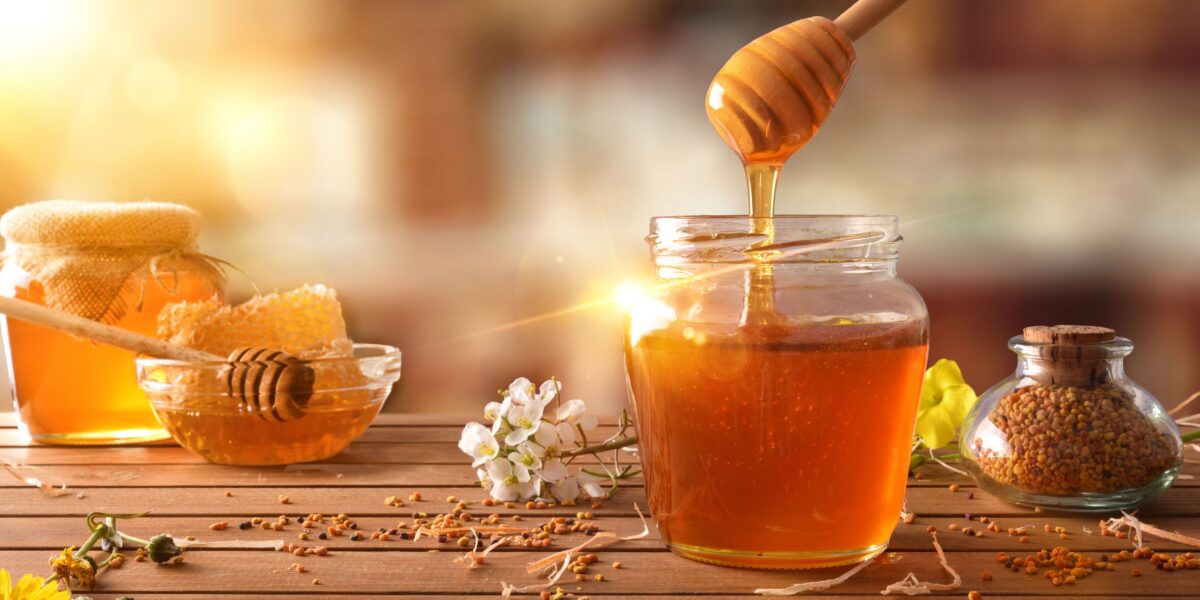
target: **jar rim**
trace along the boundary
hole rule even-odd
[[[1047,348],[1055,346],[1060,346],[1073,349],[1070,351],[1076,354],[1081,358],[1093,358],[1103,359],[1122,358],[1132,353],[1134,345],[1131,339],[1119,336],[1107,341],[1067,344],[1043,343],[1027,341],[1021,333],[1009,339],[1008,348],[1022,357],[1033,358],[1042,358]]]
[[[787,214],[775,215],[766,218],[779,222],[822,221],[838,222],[855,220],[862,221],[876,220],[891,223],[899,223],[899,215],[882,213],[874,214],[856,214],[844,213],[842,214]],[[735,221],[742,220],[749,221],[764,218],[741,214],[695,214],[691,215],[663,215],[650,217],[652,224],[659,221],[674,220],[719,221]]]
[[[797,214],[761,218],[744,215],[693,215],[652,217],[648,241],[656,263],[662,266],[692,263],[749,264],[769,262],[774,264],[805,263],[839,264],[850,263],[861,265],[894,263],[897,259],[902,238],[899,233],[899,216],[886,214],[868,215],[839,214],[835,215]]]

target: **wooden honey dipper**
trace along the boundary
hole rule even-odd
[[[238,400],[240,406],[266,420],[289,421],[303,416],[313,392],[316,377],[313,369],[297,358],[281,351],[262,348],[239,348],[227,358],[199,350],[175,344],[18,299],[0,296],[0,312],[13,318],[61,331],[77,336],[157,358],[185,361],[226,362],[219,376],[229,395]]]
[[[747,164],[761,163],[779,165],[814,136],[836,102],[856,60],[853,42],[902,4],[906,0],[859,0],[833,22],[820,16],[803,19],[776,29],[754,40],[736,52],[715,76],[709,88],[706,104],[707,116],[721,137]]]

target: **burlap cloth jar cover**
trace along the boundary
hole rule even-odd
[[[14,263],[42,285],[46,306],[98,321],[116,324],[129,310],[127,298],[139,298],[151,281],[169,290],[177,288],[179,274],[186,273],[211,287],[213,294],[223,294],[225,278],[215,259],[198,252],[197,243],[201,220],[198,212],[186,206],[157,202],[89,202],[70,200],[51,200],[24,205],[10,210],[0,220],[0,233],[6,241],[3,259]],[[138,295],[126,294],[127,290],[136,291]]]

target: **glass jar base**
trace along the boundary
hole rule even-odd
[[[668,548],[674,553],[688,559],[710,564],[741,568],[791,570],[810,569],[855,564],[874,557],[883,552],[888,547],[886,543],[879,544],[863,548],[842,550],[782,552],[761,552],[719,549],[676,543],[668,543]]]
[[[1023,506],[1040,508],[1068,512],[1097,513],[1130,510],[1154,498],[1171,486],[1180,471],[1179,465],[1169,469],[1145,486],[1133,489],[1121,490],[1109,493],[1082,493],[1070,496],[1059,496],[1026,491],[1000,482],[985,474],[974,461],[966,460],[964,464],[980,488],[1002,500]]]
[[[168,440],[172,438],[167,429],[128,429],[120,430],[80,433],[59,434],[29,433],[30,438],[36,442],[49,445],[96,446],[138,444]]]

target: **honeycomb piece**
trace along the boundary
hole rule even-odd
[[[304,359],[352,356],[352,342],[348,339],[340,305],[334,290],[318,284],[302,286],[294,291],[257,296],[238,306],[223,305],[215,300],[175,303],[167,306],[159,313],[158,336],[170,342],[202,350],[224,357],[239,347],[262,347],[278,349]]]

